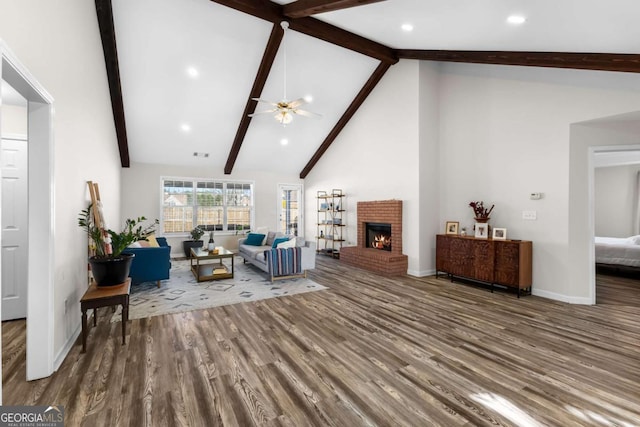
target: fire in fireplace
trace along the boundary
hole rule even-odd
[[[388,251],[392,251],[391,228],[391,224],[385,223],[365,223],[365,234],[366,236],[365,247]]]

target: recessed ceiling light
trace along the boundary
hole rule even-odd
[[[284,138],[280,140],[281,145],[283,145],[283,146],[288,144],[289,140],[288,142],[288,139]]]
[[[185,123],[183,123],[180,127],[183,132],[189,132],[191,130],[191,126]]]
[[[409,23],[404,23],[406,24],[402,24],[401,29],[406,32],[410,32],[414,29],[413,25]]]
[[[526,18],[524,16],[520,15],[512,15],[507,18],[507,22],[510,24],[514,25],[518,25],[523,24],[526,20]]]
[[[311,103],[313,100],[313,96],[309,94],[307,96],[306,94],[303,98],[307,103]]]
[[[189,77],[195,78],[199,76],[199,71],[194,67],[188,67],[186,71]]]

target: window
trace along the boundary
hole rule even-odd
[[[253,225],[253,184],[245,182],[231,182],[215,180],[162,178],[162,200],[161,229],[163,234],[180,233],[187,233],[197,226],[205,230],[227,231],[250,230]]]

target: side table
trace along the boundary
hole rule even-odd
[[[125,282],[119,285],[99,287],[94,283],[91,284],[83,296],[80,301],[82,314],[82,353],[86,353],[87,323],[87,310],[93,309],[94,327],[97,321],[96,314],[96,309],[102,307],[122,305],[122,345],[125,345],[126,324],[128,320],[129,298],[130,292],[131,280],[129,277]]]

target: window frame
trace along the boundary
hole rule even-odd
[[[227,191],[228,184],[250,185],[249,224],[249,230],[255,228],[255,181],[251,180],[237,180],[210,178],[194,177],[161,176],[159,185],[160,187],[159,192],[160,196],[159,205],[159,215],[160,221],[159,228],[161,235],[171,237],[185,236],[189,237],[190,230],[195,228],[198,221],[197,210],[198,210],[197,195],[198,183],[222,183],[223,202],[222,206],[223,210],[223,230],[215,230],[215,234],[220,235],[236,235],[240,233],[244,233],[248,230],[228,230],[228,208],[237,208],[237,205],[231,205],[227,203],[228,198]],[[194,202],[193,206],[192,224],[190,229],[183,232],[164,232],[164,225],[165,221],[164,214],[164,190],[166,181],[187,181],[192,183],[192,199]]]

